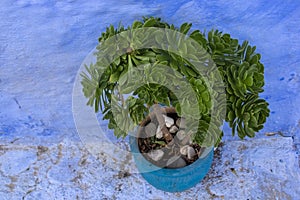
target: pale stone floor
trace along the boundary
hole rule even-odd
[[[123,171],[116,171],[107,167],[106,161],[91,155],[80,141],[64,139],[60,142],[46,145],[23,144],[17,140],[10,142],[4,140],[0,142],[0,199],[6,200],[15,199],[142,199],[258,199],[297,199],[300,195],[300,178],[299,161],[292,137],[273,136],[266,138],[259,138],[246,141],[231,141],[223,142],[221,146],[216,149],[213,164],[205,179],[191,189],[180,193],[169,193],[158,190],[149,184],[137,173],[127,173]]]

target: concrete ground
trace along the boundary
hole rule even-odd
[[[170,193],[161,191],[148,184],[138,173],[131,173],[125,169],[120,171],[112,169],[107,162],[114,162],[110,160],[105,160],[99,156],[92,156],[81,143],[64,139],[56,144],[40,145],[26,144],[16,141],[1,141],[0,148],[0,195],[2,200],[19,199],[142,199],[259,199],[297,199],[300,195],[300,180],[299,159],[294,148],[293,139],[289,137],[275,137],[255,139],[247,141],[228,141],[223,143],[216,149],[213,164],[205,179],[194,187],[186,191],[178,193]],[[133,160],[129,157],[128,163],[133,163]],[[130,168],[136,168],[132,164]],[[135,169],[128,169],[135,172]]]

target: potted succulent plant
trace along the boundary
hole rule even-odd
[[[94,106],[95,112],[102,111],[103,119],[108,120],[108,128],[113,129],[116,137],[125,137],[129,134],[131,147],[138,168],[146,180],[157,188],[171,192],[182,191],[191,187],[200,181],[209,170],[213,155],[213,147],[218,145],[222,137],[221,127],[225,120],[232,129],[233,136],[237,131],[239,138],[254,137],[256,132],[262,129],[266,119],[269,115],[268,103],[259,97],[259,93],[263,92],[264,80],[264,67],[260,60],[261,56],[245,41],[241,44],[228,34],[213,30],[205,34],[198,30],[190,31],[192,25],[186,22],[178,28],[171,24],[164,22],[159,18],[146,17],[139,21],[135,21],[129,28],[109,26],[100,36],[96,54],[97,62],[86,67],[86,71],[81,74],[84,95],[88,98],[88,105]]]

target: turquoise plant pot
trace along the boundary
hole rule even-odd
[[[137,139],[136,137],[130,136],[129,139],[131,150],[137,167],[139,171],[144,178],[146,180],[152,185],[158,189],[169,192],[180,192],[188,189],[194,186],[202,180],[208,172],[211,166],[213,158],[213,154],[214,152],[213,147],[206,149],[200,158],[193,163],[185,167],[176,169],[161,168],[151,163],[145,159],[139,150]]]

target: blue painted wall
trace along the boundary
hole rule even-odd
[[[42,142],[48,141],[53,142],[63,137],[68,137],[78,140],[72,116],[72,91],[74,79],[81,63],[85,57],[96,45],[98,36],[110,24],[117,25],[121,20],[124,25],[128,25],[135,19],[139,19],[144,15],[151,15],[158,16],[171,23],[178,25],[186,21],[193,23],[195,29],[206,30],[213,28],[227,32],[241,40],[248,39],[252,45],[257,45],[257,51],[262,54],[262,60],[265,65],[266,86],[262,96],[270,101],[271,115],[263,131],[290,131],[299,124],[300,116],[300,25],[300,1],[269,1],[265,0],[245,1],[224,0],[196,1],[183,0],[175,1],[170,0],[142,1],[100,1],[92,0],[88,1],[78,0],[59,1],[37,0],[1,0],[0,5],[0,138],[13,138],[22,135],[24,139],[34,137]]]

